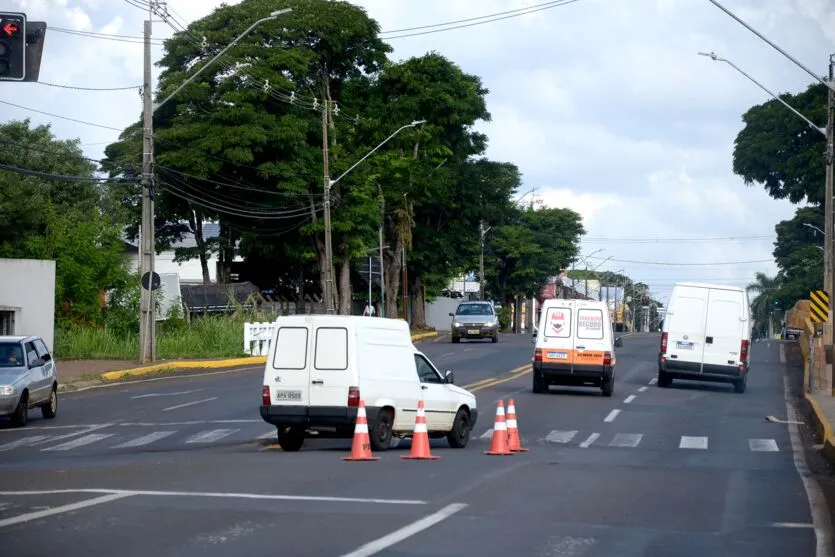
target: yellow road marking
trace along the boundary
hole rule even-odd
[[[509,377],[499,377],[485,382],[481,382],[477,387],[467,389],[473,392],[477,392],[484,389],[505,383],[515,380],[528,374],[531,372],[532,368],[530,364],[514,369],[516,370],[509,371],[510,375]]]
[[[499,375],[498,377],[489,377],[469,384],[462,387],[463,388],[469,390],[476,388],[489,383],[491,384],[496,381],[502,379]],[[507,373],[512,374],[516,374],[529,368],[530,364],[526,364],[514,369],[507,372]]]

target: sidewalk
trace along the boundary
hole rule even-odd
[[[137,361],[127,360],[67,360],[55,359],[58,371],[59,391],[64,391],[155,374],[168,374],[176,372],[209,369],[219,370],[247,366],[263,365],[266,361],[266,356],[255,356],[223,359],[198,359],[158,360],[152,365],[144,365]],[[439,336],[436,331],[412,334],[412,342],[417,342]]]
[[[817,440],[821,443],[823,456],[831,463],[835,463],[835,438],[832,425],[835,421],[835,397],[822,391],[813,393],[808,392],[810,377],[810,361],[805,355],[800,355],[803,361],[804,379],[803,389],[805,398],[811,407],[811,416]],[[787,360],[797,358],[800,349],[789,345],[785,348]]]

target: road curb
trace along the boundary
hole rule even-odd
[[[809,384],[809,378],[810,372],[808,359],[804,358],[804,397],[809,403],[812,409],[812,416],[816,433],[823,445],[822,453],[829,462],[835,464],[835,438],[833,438],[833,428],[817,401],[806,391]]]
[[[116,370],[99,374],[98,379],[105,382],[112,382],[134,377],[140,377],[154,373],[184,371],[188,370],[229,368],[250,365],[262,365],[266,363],[266,356],[246,357],[212,360],[178,361],[167,362],[124,370]],[[437,331],[428,332],[411,335],[412,342],[418,341],[437,336]],[[63,384],[67,387],[73,383]]]

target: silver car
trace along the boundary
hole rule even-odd
[[[40,406],[44,418],[51,419],[57,415],[57,372],[55,363],[42,338],[35,336],[24,337],[18,336],[0,336],[0,417],[11,417],[13,424],[18,427],[25,426],[28,420],[28,409]]]
[[[448,314],[452,317],[451,330],[452,343],[459,343],[461,338],[472,339],[479,339],[490,338],[493,343],[499,342],[499,330],[498,317],[491,302],[464,302],[459,305],[455,313]]]

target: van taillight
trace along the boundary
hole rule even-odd
[[[262,405],[267,406],[271,405],[271,395],[269,386],[263,386],[262,389]]]
[[[534,354],[534,362],[540,362],[540,364],[543,360],[542,353],[542,349],[536,348]]]
[[[359,405],[360,396],[359,387],[349,387],[348,396],[348,407],[358,407]]]
[[[749,340],[742,340],[741,344],[740,355],[740,360],[743,362],[747,362],[748,358],[749,350]]]
[[[612,354],[609,352],[604,352],[603,361],[603,365],[607,366],[612,364]]]
[[[662,333],[661,342],[660,352],[662,355],[666,354],[667,350],[668,340],[668,335],[667,331]]]

